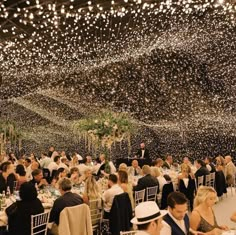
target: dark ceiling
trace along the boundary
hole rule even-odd
[[[172,125],[192,131],[197,131],[218,125],[224,134],[234,130],[235,117],[236,57],[236,0],[187,1],[183,0],[147,1],[149,0],[79,1],[45,1],[6,0],[1,3],[0,12],[0,117],[15,120],[36,141],[43,136],[43,126],[52,133],[56,132],[62,120],[69,121],[85,116],[101,107],[108,107],[114,110],[130,112],[137,121],[154,129],[160,126],[171,129]],[[60,135],[68,137],[68,130]]]

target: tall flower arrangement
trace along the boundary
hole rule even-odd
[[[135,125],[133,121],[130,116],[126,113],[117,113],[109,111],[103,111],[100,113],[92,116],[85,119],[77,120],[79,121],[74,121],[73,126],[74,133],[79,135],[79,138],[84,138],[87,144],[89,149],[93,147],[96,149],[102,146],[103,148],[111,149],[112,145],[117,142],[127,141],[130,150],[130,143],[131,133],[135,130]]]
[[[10,148],[15,147],[18,145],[19,149],[21,149],[21,136],[19,130],[17,129],[15,124],[8,121],[0,121],[0,153],[2,153],[5,151],[6,151],[7,146],[10,146]]]

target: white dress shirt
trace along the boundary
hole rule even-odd
[[[160,235],[170,235],[172,234],[171,230],[172,232],[170,225],[163,220],[162,221],[163,226],[160,232]],[[186,235],[187,233],[184,221],[182,218],[182,220],[178,220],[172,216],[172,214],[168,211],[169,216],[170,216],[173,220],[180,228]]]
[[[110,212],[112,206],[113,200],[116,195],[118,195],[125,192],[123,190],[118,184],[114,184],[111,188],[107,189],[103,194],[102,198],[104,202],[104,209],[106,212]]]

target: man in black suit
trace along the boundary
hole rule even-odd
[[[59,219],[61,211],[66,207],[70,207],[82,204],[83,202],[83,200],[78,194],[74,193],[71,192],[72,187],[72,183],[69,178],[64,178],[59,181],[59,190],[62,196],[56,199],[53,205],[50,215],[49,222],[53,222],[58,225],[59,223]]]
[[[150,159],[149,152],[149,150],[145,147],[145,143],[142,142],[140,145],[140,150],[139,148],[136,154],[137,157],[139,158]]]
[[[206,165],[203,160],[197,159],[195,162],[195,163],[197,170],[195,173],[195,177],[197,180],[198,183],[198,177],[203,176],[204,176],[203,184],[205,185],[205,176],[210,174],[209,170],[207,169]]]
[[[159,193],[159,183],[156,177],[152,176],[151,174],[151,170],[150,166],[146,165],[145,164],[142,168],[142,172],[144,176],[138,180],[138,181],[137,185],[133,187],[134,192],[135,191],[139,191],[147,188],[148,187],[158,186],[158,190],[157,193]]]
[[[169,169],[170,169],[172,165],[173,161],[173,159],[171,155],[167,155],[165,160],[162,166],[163,170],[164,168]]]

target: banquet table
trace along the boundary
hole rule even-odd
[[[152,161],[151,159],[146,159],[142,158],[144,159],[138,158],[119,158],[117,159],[116,160],[116,167],[118,168],[121,163],[125,163],[127,166],[131,166],[133,160],[137,160],[139,164],[140,168],[141,167],[144,165],[151,165]]]

